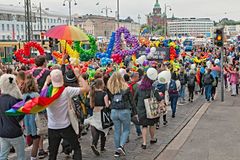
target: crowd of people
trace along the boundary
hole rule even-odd
[[[69,65],[55,65],[47,68],[47,62],[44,56],[38,56],[35,60],[35,69],[24,65],[11,68],[1,64],[0,77],[0,160],[8,160],[9,151],[13,147],[16,151],[18,160],[25,160],[25,141],[29,146],[32,145],[31,156],[31,160],[42,158],[49,156],[49,160],[56,160],[61,141],[64,149],[70,146],[69,153],[73,151],[73,159],[82,160],[81,142],[79,139],[83,134],[86,129],[90,128],[92,139],[90,149],[98,156],[106,151],[106,143],[109,130],[114,130],[114,140],[115,150],[114,157],[123,156],[127,154],[125,150],[128,141],[131,128],[131,121],[136,129],[136,134],[142,138],[141,149],[148,149],[148,144],[147,135],[149,130],[151,146],[156,143],[160,137],[156,137],[155,130],[158,129],[161,121],[164,125],[168,125],[167,108],[168,103],[171,107],[171,118],[177,117],[177,106],[184,104],[188,101],[192,103],[196,94],[205,95],[206,101],[209,102],[214,101],[220,75],[220,70],[219,63],[213,60],[222,58],[217,50],[207,50],[212,57],[210,65],[204,61],[193,64],[189,63],[184,56],[180,57],[176,60],[180,67],[176,67],[169,62],[154,64],[148,68],[154,68],[160,73],[168,70],[171,74],[171,80],[166,83],[162,83],[158,80],[154,80],[145,73],[149,70],[139,64],[133,69],[127,65],[119,67],[117,64],[111,64],[102,69],[97,59],[89,63],[96,71],[94,77],[90,79],[88,74],[80,72],[79,67],[75,68]],[[20,114],[17,116],[9,116],[4,113],[18,102],[22,100],[27,102],[35,97],[41,96],[41,91],[48,88],[48,97],[55,97],[54,101],[44,110],[36,114]],[[227,90],[231,92],[232,96],[238,96],[239,80],[239,55],[233,50],[228,50],[224,58],[224,83]],[[154,98],[159,106],[159,116],[153,118],[149,118],[146,108],[146,99]],[[77,132],[71,121],[69,111],[69,106],[73,106],[79,120],[79,131]],[[47,134],[40,133],[41,128],[37,125],[39,117],[47,120]],[[105,113],[110,113],[110,118],[112,123],[107,126],[103,125],[102,113],[103,109]],[[48,148],[43,148],[43,140],[48,136]],[[201,54],[202,50],[200,50],[192,53],[192,55]],[[64,63],[68,56],[64,56],[62,60]],[[100,146],[97,145],[100,138]],[[188,89],[188,97],[186,94]]]

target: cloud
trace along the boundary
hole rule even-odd
[[[164,4],[166,3],[172,7],[172,13],[168,9],[167,13],[168,17],[172,17],[173,12],[176,17],[208,17],[214,20],[218,20],[227,17],[232,18],[230,19],[240,20],[240,13],[239,11],[240,1],[238,0],[182,0],[159,0],[160,5],[162,9],[162,12],[164,12]],[[123,18],[130,16],[137,21],[138,14],[142,16],[141,22],[146,22],[146,15],[151,12],[154,4],[156,0],[120,0],[120,17]],[[116,5],[117,0],[76,0],[78,5],[76,6],[72,6],[73,13],[78,13],[79,15],[84,14],[92,14],[105,15],[101,13],[102,8],[106,7],[106,6],[110,7],[113,11],[113,13],[109,13],[109,15],[115,17]],[[59,11],[67,15],[68,15],[68,3],[64,8],[63,4],[63,0],[41,0],[43,8],[50,8],[50,10]],[[3,3],[12,4],[16,4],[16,0],[9,0]],[[40,2],[37,0],[33,0],[31,1],[37,4]],[[99,5],[95,5],[98,3],[99,1]]]

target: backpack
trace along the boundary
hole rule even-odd
[[[116,109],[126,109],[127,107],[125,104],[124,99],[123,101],[124,95],[121,91],[120,93],[114,94],[112,99],[111,108]]]
[[[168,91],[169,95],[179,94],[178,93],[177,88],[176,81],[172,80],[170,82]]]
[[[195,86],[195,76],[191,76],[189,77],[188,86],[194,87],[192,86]]]
[[[73,104],[72,106],[78,119],[80,124],[83,124],[84,122],[85,116],[86,116],[85,114],[87,113],[86,108],[84,105],[80,96],[74,96],[72,99]]]
[[[203,81],[204,79],[204,84],[211,84],[212,82],[211,75],[210,74],[206,74],[205,73],[204,77]]]
[[[186,77],[184,73],[183,74],[179,74],[179,79],[181,83],[181,85],[185,85],[186,83]]]

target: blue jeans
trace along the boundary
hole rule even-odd
[[[180,100],[184,101],[185,97],[185,91],[186,85],[181,85],[181,87],[179,93],[181,99],[179,100],[182,101]]]
[[[178,99],[178,95],[170,95],[170,100],[171,104],[172,114],[175,115],[176,111],[177,103]]]
[[[25,146],[24,137],[22,136],[15,138],[1,138],[0,136],[0,160],[7,160],[8,158],[9,152],[12,145],[16,151],[17,155],[17,160],[23,160],[27,159],[25,157]]]
[[[125,109],[121,110],[112,109],[111,112],[111,118],[114,124],[114,138],[115,148],[117,149],[121,146],[123,147],[126,143],[129,135],[130,133],[131,115],[131,111],[129,109]]]
[[[212,86],[210,83],[209,85],[205,85],[205,95],[207,100],[210,101],[212,90]]]

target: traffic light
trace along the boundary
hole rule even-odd
[[[49,47],[52,48],[53,46],[53,38],[49,38]]]
[[[214,44],[220,47],[224,46],[223,45],[223,40],[224,38],[223,33],[223,29],[216,29],[216,33],[215,31],[216,34],[214,43],[216,43]]]
[[[44,33],[42,31],[41,33],[40,37],[41,35],[41,40],[44,40]]]

